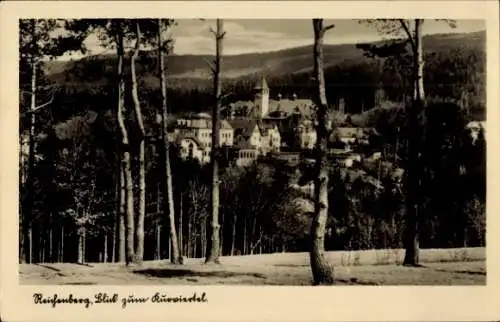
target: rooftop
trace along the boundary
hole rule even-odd
[[[199,146],[201,147],[203,146],[202,144],[196,137],[189,135],[180,134],[177,138],[176,141],[177,144],[180,144],[182,140],[190,140],[194,142]]]
[[[202,118],[198,118],[196,119],[179,119],[176,126],[179,127],[191,128],[206,129],[211,129],[212,127],[212,123],[211,119]],[[220,128],[223,129],[230,129],[232,128],[230,124],[225,120],[221,120],[220,123]]]

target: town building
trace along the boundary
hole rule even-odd
[[[472,121],[466,124],[466,129],[468,132],[474,145],[477,140],[480,132],[483,131],[483,134],[485,134],[486,128],[486,122],[484,121]]]
[[[206,115],[198,115],[197,117],[187,118],[179,118],[174,126],[173,133],[169,133],[169,141],[174,142],[179,148],[181,158],[191,158],[196,159],[202,164],[210,162],[210,155],[212,144],[212,120]],[[229,147],[233,146],[234,140],[234,131],[230,124],[225,120],[220,120],[219,141],[221,147]]]

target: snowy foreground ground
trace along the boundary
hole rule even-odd
[[[225,257],[221,257],[221,265],[204,265],[202,259],[185,259],[185,265],[177,266],[169,264],[168,260],[158,261],[147,261],[140,267],[125,267],[121,264],[109,263],[72,264],[68,263],[58,264],[20,264],[20,283],[25,285],[42,284],[75,285],[123,285],[127,284],[144,285],[168,284],[173,285],[212,285],[216,284],[237,285],[311,285],[311,276],[308,253],[281,253],[277,254]],[[335,266],[335,273],[338,284],[361,285],[486,285],[485,248],[467,248],[469,249],[421,250],[421,267],[404,267],[400,265],[404,252],[400,250],[389,250],[354,252],[328,252],[327,256],[331,264]]]

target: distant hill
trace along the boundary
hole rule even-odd
[[[428,35],[423,38],[426,61],[424,76],[426,96],[462,100],[480,121],[485,117],[485,54],[486,32]],[[398,67],[393,65],[386,66],[382,60],[365,57],[364,52],[353,44],[325,45],[324,51],[327,100],[331,106],[337,106],[342,98],[347,113],[354,114],[376,107],[380,99],[377,92],[382,92],[382,100],[401,101],[408,86],[408,78],[399,74]],[[279,92],[286,99],[295,94],[300,98],[310,98],[313,92],[311,74],[313,66],[312,45],[270,52],[223,56],[223,89],[231,93],[226,102],[253,99],[252,91],[256,81],[265,75],[274,99]],[[117,61],[114,54],[92,56],[73,61],[57,61],[45,63],[47,78],[65,88],[66,95],[60,95],[59,103],[66,111],[93,108],[107,108],[114,103],[114,97],[104,97],[115,90]],[[169,93],[167,99],[172,112],[195,112],[208,111],[212,85],[210,70],[207,62],[214,58],[208,55],[170,55],[167,60]],[[158,59],[155,51],[141,52],[137,65],[137,73],[139,77],[141,96],[147,104],[159,105]],[[130,72],[130,65],[127,57],[124,66],[126,75]],[[89,94],[101,96],[94,101],[89,98]]]
[[[229,79],[253,78],[264,75],[271,78],[308,72],[312,70],[312,46],[299,47],[271,52],[224,56],[223,77]],[[471,49],[484,52],[486,36],[485,31],[472,33],[458,34],[440,34],[425,36],[423,41],[425,53],[431,53],[444,52],[455,49]],[[206,61],[213,59],[213,56],[201,55],[170,55],[167,60],[169,78],[176,80],[208,80],[211,76]],[[62,81],[68,71],[101,65],[99,71],[113,71],[116,64],[115,55],[100,55],[86,58],[76,61],[57,61],[47,63],[46,69],[53,79]],[[339,45],[325,45],[324,50],[325,64],[326,68],[342,63],[349,63],[356,64],[370,59],[363,56],[363,52],[353,44],[343,44]],[[154,52],[143,53],[142,61],[150,61],[153,66],[156,59]],[[147,70],[145,77],[155,77],[157,69]]]

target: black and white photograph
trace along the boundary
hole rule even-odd
[[[19,19],[19,271],[21,284],[93,285],[417,285],[486,285],[486,24],[484,20],[446,19],[95,19]]]
[[[498,320],[500,249],[497,191],[500,187],[498,145],[500,137],[498,3],[479,0],[442,4],[426,1],[178,1],[23,2],[1,3],[0,157],[0,315],[2,320],[17,321],[115,320],[260,321],[355,321]]]

